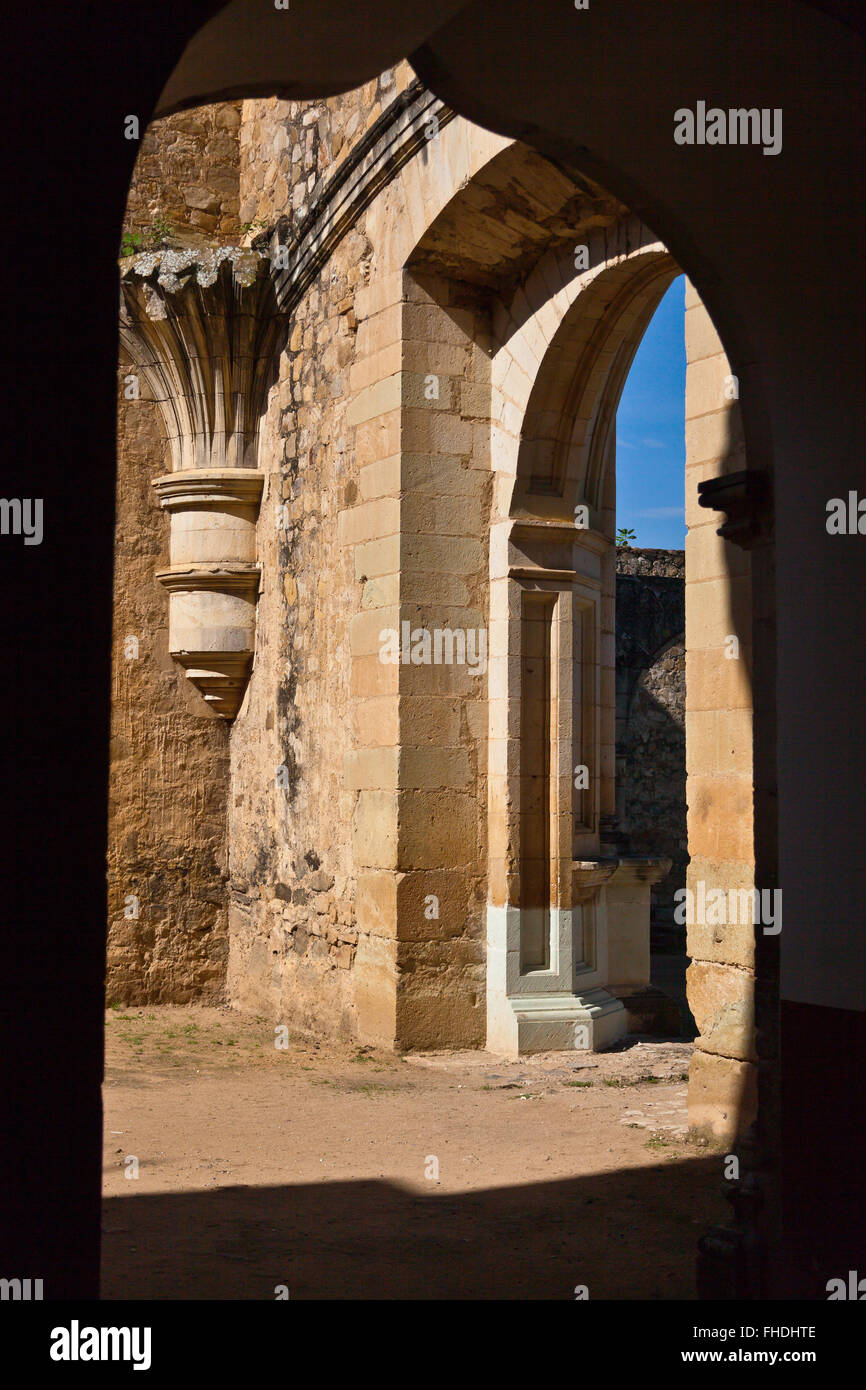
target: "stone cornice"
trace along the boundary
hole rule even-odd
[[[580,903],[590,901],[596,893],[617,871],[618,863],[616,859],[597,860],[572,860],[572,886],[574,901]]]
[[[673,861],[666,857],[630,857],[619,858],[614,877],[619,884],[634,883],[656,884],[665,878],[670,871]]]
[[[576,544],[597,554],[606,554],[613,546],[613,541],[598,530],[587,527],[578,527],[571,521],[554,520],[543,518],[518,517],[513,520],[509,535],[513,541],[547,540],[566,546]]]

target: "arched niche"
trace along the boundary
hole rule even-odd
[[[649,990],[649,888],[670,868],[667,860],[624,858],[608,834],[615,825],[615,417],[624,382],[648,322],[678,268],[665,247],[635,219],[626,217],[538,266],[520,293],[522,303],[503,321],[493,381],[504,407],[500,418],[520,421],[497,456],[505,474],[498,492],[500,510],[491,527],[491,658],[501,660],[502,680],[490,700],[491,801],[501,798],[511,814],[491,817],[488,923],[488,1045],[518,1052],[557,1047],[604,1047],[629,1029],[627,1000]],[[512,363],[532,356],[538,361],[518,400]],[[500,753],[502,740],[511,747],[510,759]]]

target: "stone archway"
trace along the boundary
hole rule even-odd
[[[505,727],[515,748],[512,784],[490,783],[516,803],[515,814],[491,849],[491,859],[518,866],[503,902],[496,901],[500,878],[493,870],[488,918],[488,1015],[491,1038],[511,1049],[607,1045],[629,1027],[626,999],[649,988],[649,889],[668,865],[619,859],[603,839],[614,814],[614,651],[613,647],[615,486],[613,421],[626,374],[650,316],[677,270],[664,247],[634,220],[625,219],[557,258],[568,308],[546,304],[537,313],[552,320],[521,422],[507,511],[493,522],[491,552],[491,622],[506,641],[494,654],[503,658],[508,687],[503,715],[491,701],[491,766]],[[516,331],[524,338],[542,326],[529,320]],[[536,769],[556,769],[548,779]],[[508,340],[509,355],[521,348]]]
[[[296,1022],[405,1046],[469,1043],[507,1050],[603,1045],[626,1031],[635,998],[643,1020],[649,983],[649,893],[668,865],[619,853],[615,846],[614,425],[619,395],[647,322],[678,268],[664,246],[611,195],[578,173],[479,131],[434,102],[406,71],[388,109],[365,129],[293,230],[283,217],[250,250],[145,255],[125,272],[125,339],[164,405],[177,470],[158,483],[173,520],[172,625],[185,621],[177,658],[233,720],[229,813],[229,997],[243,1007],[278,1007]],[[226,353],[226,326],[233,297],[252,338]],[[382,636],[401,634],[395,671],[382,658]],[[352,742],[322,737],[352,712]],[[243,695],[259,624],[258,658],[247,697]],[[336,388],[322,394],[318,357]],[[245,467],[225,470],[228,449]],[[425,640],[439,669],[426,671]],[[222,401],[237,407],[223,425]]]
[[[649,981],[648,903],[651,883],[661,864],[611,864],[614,797],[613,540],[614,521],[613,420],[625,376],[648,320],[677,267],[657,238],[594,184],[558,169],[546,171],[566,212],[553,228],[531,201],[542,171],[535,154],[515,144],[492,156],[432,219],[409,257],[406,361],[435,367],[434,356],[419,358],[412,339],[483,345],[490,365],[476,351],[457,395],[449,382],[432,409],[423,398],[424,375],[417,372],[404,398],[403,422],[447,495],[457,432],[466,430],[467,401],[480,432],[470,468],[483,464],[488,438],[492,493],[473,524],[467,507],[451,535],[475,536],[486,505],[490,532],[486,869],[468,853],[478,888],[487,882],[487,1045],[517,1051],[521,1045],[510,994],[523,994],[524,1046],[574,1046],[576,1023],[596,1046],[626,1026],[623,1002],[644,994]],[[692,293],[689,469],[723,471],[742,465],[737,406],[722,395],[728,365],[703,307]],[[529,640],[541,630],[548,655],[540,676],[544,738],[530,755],[556,772],[541,779],[547,811],[538,818],[537,787],[520,769],[525,707],[521,633]],[[731,623],[723,574],[698,560],[703,635],[695,647],[720,646],[719,627]],[[727,770],[699,749],[692,769],[710,797],[728,789]],[[735,1090],[743,1080],[741,1061],[752,1059],[747,1009],[735,1058],[716,1056],[709,1065],[733,1066]],[[440,982],[443,1019],[477,969]],[[425,575],[425,605],[412,605],[412,621],[435,622],[434,580]],[[748,577],[745,571],[736,614],[736,632],[747,626]],[[575,770],[591,766],[600,770],[591,788],[573,787]],[[421,170],[422,203],[443,185]],[[522,235],[509,231],[508,206],[520,208]],[[566,688],[577,651],[582,673],[577,689]],[[690,547],[718,547],[718,541],[696,531]],[[727,441],[727,456],[706,452],[709,438]],[[574,971],[590,996],[586,1010],[574,990]],[[477,569],[473,581],[483,612],[484,583]],[[722,987],[742,986],[742,974],[723,978]],[[713,612],[715,627],[708,640],[706,618]],[[472,764],[484,751],[476,738]],[[736,865],[741,882],[750,865]],[[460,122],[449,129],[461,141]]]
[[[428,42],[418,64],[463,113],[555,152],[583,150],[663,235],[698,282],[748,387],[750,468],[759,472],[716,496],[755,524],[755,841],[760,881],[778,884],[777,837],[791,906],[785,929],[780,1018],[778,941],[762,962],[765,1087],[762,1102],[769,1216],[760,1218],[760,1243],[782,1230],[782,1253],[736,1288],[823,1298],[823,1273],[848,1268],[858,1248],[854,1159],[863,1130],[855,1099],[862,1048],[858,869],[863,749],[861,730],[862,555],[822,527],[825,501],[859,482],[862,411],[859,140],[850,94],[862,87],[863,23],[842,0],[771,6],[695,4],[676,26],[658,22],[657,6],[633,7],[624,44],[622,5],[594,7],[550,42],[564,7],[537,3],[528,25],[517,2],[466,6],[469,30],[436,26],[446,11],[414,7],[410,42]],[[14,949],[18,1127],[9,1183],[23,1235],[12,1248],[17,1269],[33,1254],[57,1291],[92,1295],[96,1288],[103,869],[114,430],[110,382],[117,287],[105,270],[117,240],[111,212],[97,228],[89,218],[67,228],[68,257],[79,273],[55,281],[54,347],[59,361],[89,365],[58,375],[52,402],[57,419],[87,420],[86,437],[63,452],[34,447],[32,423],[45,409],[45,330],[41,315],[20,315],[9,324],[19,363],[18,451],[65,523],[41,556],[40,576],[9,612],[8,646],[23,650],[10,726],[23,729],[36,710],[44,715],[37,746],[15,739],[20,764],[12,778],[20,838],[10,844],[9,881],[21,885],[6,939]],[[28,270],[54,262],[58,200],[111,209],[118,223],[132,160],[112,121],[92,122],[92,93],[100,84],[107,110],[151,113],[156,94],[195,28],[228,7],[201,2],[168,27],[157,9],[124,31],[111,7],[94,8],[84,49],[77,14],[59,11],[48,44],[38,12],[18,51],[37,54],[45,100],[29,102],[32,67],[13,64],[11,101],[31,111],[32,136],[18,151],[25,225],[15,231]],[[686,73],[694,91],[714,90],[736,103],[747,85],[756,99],[804,113],[803,92],[821,90],[775,168],[744,150],[721,165],[715,149],[676,151],[671,142],[672,83]],[[254,90],[316,95],[316,74],[347,87],[398,55],[381,51],[384,7],[349,31],[353,69],[332,62],[331,16],[349,11],[336,0],[309,7],[315,16],[295,44],[267,48],[249,78]],[[830,208],[843,233],[828,256],[812,256],[804,276],[803,240],[791,232],[791,209]],[[58,128],[88,129],[90,158],[60,162],[49,188],[31,148],[52,148]],[[51,1107],[70,1139],[63,1171],[47,1192],[36,1155]],[[183,98],[188,105],[231,86],[234,49],[217,31],[212,46],[221,67],[213,88],[194,70]],[[56,812],[55,873],[45,874],[44,806]],[[75,913],[57,913],[58,895],[75,883]],[[76,798],[57,798],[57,767],[64,767]],[[801,1136],[820,1131],[824,1142],[803,1160]],[[58,651],[65,662],[65,699],[55,699]],[[838,679],[840,651],[851,664],[849,679]],[[83,613],[89,614],[88,641],[78,641]],[[780,811],[776,783],[776,744],[780,750]],[[70,1042],[69,1000],[77,1006]]]

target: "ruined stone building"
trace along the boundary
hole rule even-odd
[[[688,1086],[693,1124],[741,1134],[731,1230],[702,1240],[703,1288],[745,1298],[826,1299],[829,1281],[862,1267],[866,1025],[862,875],[866,629],[863,142],[866,20],[853,0],[611,0],[582,8],[557,0],[296,0],[210,0],[136,7],[133,23],[105,0],[86,7],[18,8],[7,75],[11,293],[2,300],[13,364],[6,503],[44,502],[43,543],[3,535],[6,716],[3,963],[7,1122],[0,1133],[5,1275],[43,1279],[47,1298],[96,1298],[98,1290],[108,843],[110,999],[224,999],[292,1025],[410,1048],[454,1042],[509,1050],[617,1036],[646,997],[651,881],[673,849],[640,844],[645,797],[616,799],[666,701],[674,651],[624,650],[614,615],[614,420],[621,383],[654,304],[677,272],[686,274],[686,879],[691,892],[784,894],[784,922],[771,930],[697,915],[688,928],[688,994],[698,1033]],[[779,118],[773,144],[680,142],[681,120],[713,104],[730,115]],[[122,259],[119,375],[117,242],[123,227],[142,238]],[[63,1158],[45,1178],[48,1133],[63,1133]]]
[[[696,292],[686,292],[688,551],[677,553],[631,552],[615,555],[615,419],[620,393],[647,323],[679,268],[669,250],[619,199],[577,169],[455,116],[403,63],[360,89],[320,102],[245,100],[204,106],[156,121],[144,136],[128,203],[121,289],[109,910],[108,998],[133,1003],[224,999],[297,1028],[403,1048],[484,1047],[503,1052],[600,1046],[659,1021],[651,978],[651,891],[656,888],[656,933],[672,935],[672,892],[686,880],[752,886],[749,554],[718,535],[721,516],[698,506],[695,483],[744,466],[740,421],[722,345]],[[693,1123],[728,1134],[749,1122],[754,1081],[752,925],[690,929],[690,1002],[699,1031],[690,1089]],[[737,660],[724,659],[730,634],[743,645]]]

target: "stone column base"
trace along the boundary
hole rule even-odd
[[[627,1033],[627,1016],[623,1004],[602,988],[594,988],[580,994],[523,996],[488,1000],[487,1050],[504,1055],[520,1055],[548,1051],[601,1051]]]

